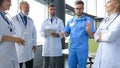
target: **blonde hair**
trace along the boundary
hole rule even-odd
[[[116,9],[116,12],[120,14],[120,0],[112,0],[118,4],[118,5]]]
[[[19,6],[22,6],[26,4],[29,5],[27,1],[23,1],[21,2],[20,2]]]

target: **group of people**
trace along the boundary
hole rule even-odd
[[[75,16],[66,23],[68,24],[64,27],[63,21],[55,15],[56,11],[56,7],[53,3],[48,6],[48,18],[42,23],[41,27],[40,34],[44,37],[45,41],[42,47],[43,47],[42,52],[42,56],[44,57],[43,68],[64,68],[62,67],[61,67],[61,63],[62,49],[61,38],[65,37],[70,36],[70,45],[68,57],[68,64],[69,68],[86,68],[87,61],[88,55],[88,41],[89,37],[95,39],[95,41],[99,43],[98,49],[96,55],[94,62],[93,68],[120,68],[120,58],[119,60],[120,54],[120,41],[120,13],[120,0],[108,0],[105,6],[108,14],[108,16],[103,19],[100,24],[100,25],[95,32],[94,26],[94,22],[93,19],[87,16],[83,13],[84,7],[84,2],[80,0],[76,1],[74,6]],[[31,18],[28,16],[29,12],[29,4],[25,1],[20,2],[20,12],[15,16],[11,18],[11,21],[7,18],[5,14],[6,14],[5,11],[10,9],[11,4],[11,0],[0,0],[0,68],[22,68],[23,63],[25,63],[26,67],[27,68],[33,68],[33,63],[34,53],[36,50],[36,30],[33,22]],[[47,29],[54,29],[54,30],[50,35],[45,33]]]
[[[29,5],[26,1],[20,2],[20,3],[19,7],[20,11],[17,15],[11,18],[11,20],[7,19],[6,12],[4,11],[9,10],[9,9],[11,5],[11,0],[0,0],[0,52],[1,50],[0,57],[0,68],[22,68],[24,62],[26,66],[26,68],[33,68],[33,63],[34,53],[36,50],[36,42],[37,44],[36,39],[36,30],[33,22],[31,18],[29,16],[28,18],[29,10]]]

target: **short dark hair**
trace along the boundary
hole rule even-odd
[[[75,2],[75,5],[82,4],[84,7],[84,2],[81,0],[79,0]]]
[[[56,6],[52,3],[48,5],[48,9],[50,7],[54,7]]]
[[[0,6],[1,6],[4,0],[0,0]]]

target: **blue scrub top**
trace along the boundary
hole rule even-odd
[[[89,36],[86,30],[86,26],[88,22],[88,20],[91,24],[91,29],[94,33],[95,31],[94,26],[94,22],[93,21],[90,17],[86,16],[84,14],[80,17],[82,18],[79,18],[79,19],[75,17],[68,21],[67,26],[66,26],[64,31],[68,33],[70,36],[70,50],[85,50],[83,49],[88,50],[88,40]]]

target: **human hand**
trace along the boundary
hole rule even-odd
[[[57,37],[59,35],[56,33],[52,33],[50,34],[54,37]]]
[[[101,42],[101,39],[102,33],[99,33],[98,36],[99,37],[97,41],[100,42]]]
[[[64,37],[65,33],[63,32],[61,32],[60,35],[62,37]]]
[[[89,31],[91,28],[91,24],[88,20],[88,22],[86,26],[86,31]]]
[[[24,45],[25,44],[25,40],[21,39],[23,38],[14,37],[14,42],[15,42],[20,45]]]
[[[37,48],[35,45],[32,47],[33,52],[35,53]]]

